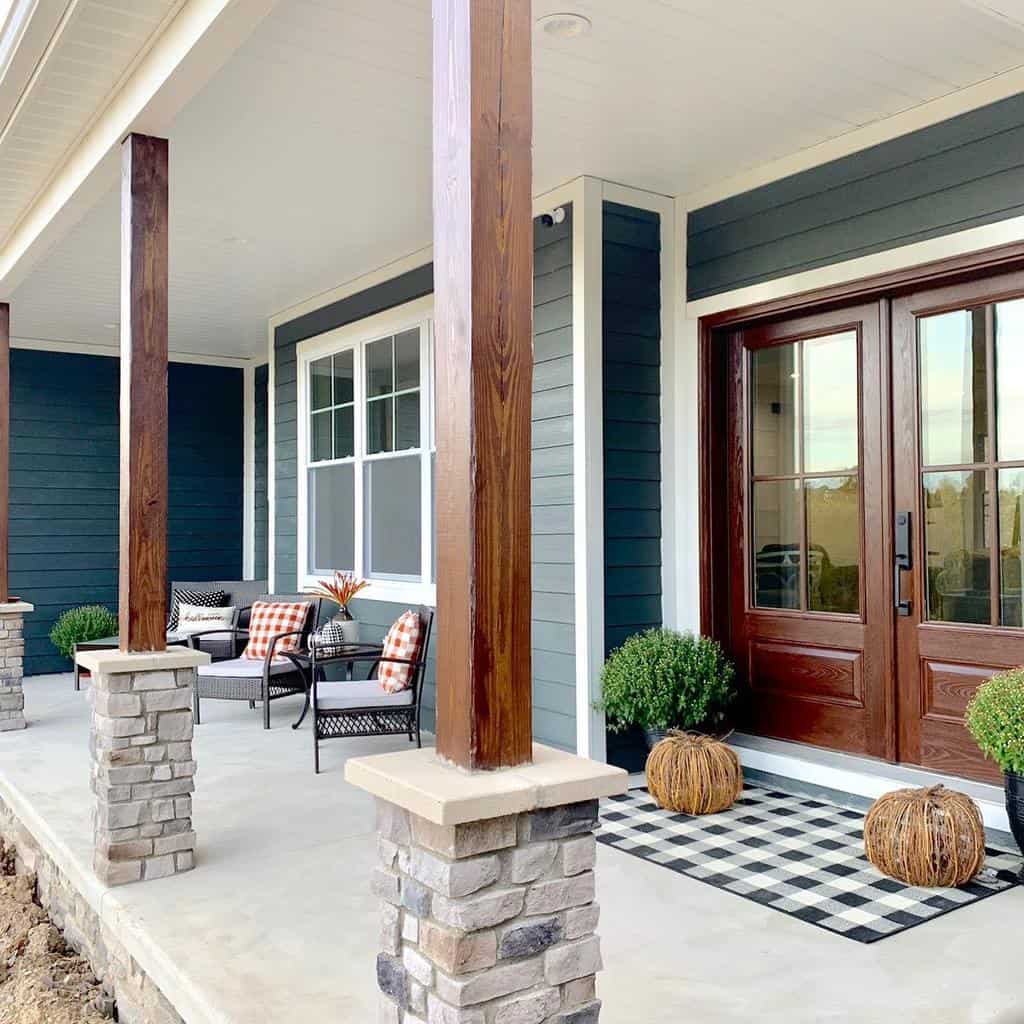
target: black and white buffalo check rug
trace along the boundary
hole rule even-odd
[[[697,818],[660,810],[645,789],[603,801],[598,841],[862,943],[871,943],[1013,887],[1021,857],[988,847],[985,868],[974,880],[957,890],[911,887],[880,874],[863,856],[862,813],[816,799],[747,786],[738,802],[726,812]]]

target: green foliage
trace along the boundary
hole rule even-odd
[[[1005,772],[1024,774],[1024,668],[1016,668],[999,674],[980,686],[966,710],[967,726],[982,752],[996,763]]]
[[[58,618],[50,632],[50,639],[59,652],[70,660],[73,656],[75,644],[116,635],[118,630],[118,622],[116,616],[103,605],[87,605],[66,610]]]
[[[714,733],[721,731],[728,708],[735,697],[733,667],[717,643],[709,639],[667,629],[652,629],[631,637],[608,658],[602,673],[603,700],[596,705],[606,713],[609,728],[617,732],[634,725],[646,728],[676,728]]]

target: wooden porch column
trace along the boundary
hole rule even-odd
[[[8,303],[0,303],[0,604],[9,600],[9,535],[10,501],[9,474],[10,458],[10,312]]]
[[[433,191],[437,401],[437,601],[440,642],[438,647],[437,750],[460,767],[487,770],[531,761],[531,578],[530,469],[532,361],[532,125],[530,0],[433,0],[434,40],[433,134]]]
[[[168,471],[167,464],[168,264],[168,140],[133,134],[122,145],[121,361],[120,366],[120,546],[119,611],[120,647],[122,651],[162,651],[166,648]]]

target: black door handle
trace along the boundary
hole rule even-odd
[[[895,523],[894,552],[894,604],[898,614],[902,616],[909,616],[911,612],[911,600],[902,598],[902,571],[912,569],[913,564],[912,553],[911,511],[896,512]]]

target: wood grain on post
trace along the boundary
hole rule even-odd
[[[490,769],[526,763],[531,760],[531,487],[532,291],[533,269],[532,180],[531,11],[530,0],[433,0],[434,36],[433,142],[435,318],[437,394],[437,603],[440,634],[437,665],[437,746],[440,754],[463,768]]]
[[[168,434],[167,385],[168,355],[168,140],[133,134],[128,136],[122,146],[122,253],[120,427],[120,540],[119,613],[120,647],[121,651],[160,651],[166,648],[167,594]]]

